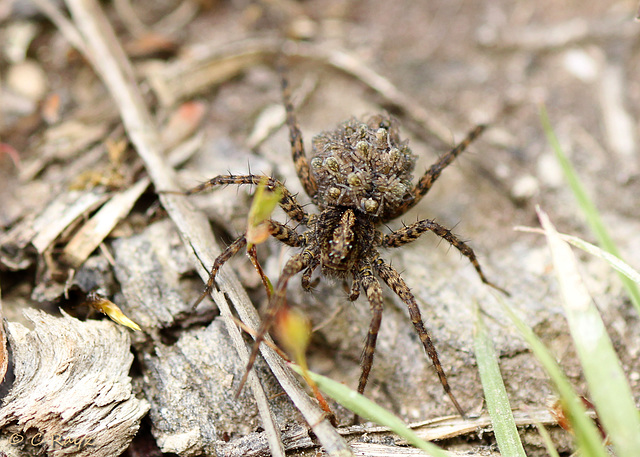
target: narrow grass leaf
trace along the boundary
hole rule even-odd
[[[494,432],[501,455],[516,457],[526,457],[517,429],[502,377],[500,372],[494,347],[490,339],[480,311],[476,305],[476,316],[474,330],[474,341],[475,353],[488,411],[492,421]]]
[[[620,457],[637,457],[640,453],[640,416],[637,411],[631,390],[598,311],[579,274],[577,262],[568,244],[562,240],[547,216],[542,210],[538,209],[538,215],[546,234],[560,288],[569,327],[588,384],[591,397],[595,405],[601,421]]]
[[[534,421],[534,424],[537,428],[540,434],[544,444],[550,457],[560,457],[551,437],[546,429],[543,424],[537,421]]]
[[[541,121],[546,135],[549,142],[552,147],[564,173],[565,177],[585,216],[589,225],[594,233],[603,249],[617,257],[621,258],[618,250],[607,230],[595,205],[589,197],[578,177],[570,162],[566,156],[552,128],[545,107],[541,106],[540,113]],[[637,284],[629,279],[625,275],[620,275],[621,279],[628,294],[638,313],[640,314],[640,290]]]
[[[610,266],[640,286],[640,272],[639,272],[618,257],[592,244],[577,237],[559,232],[559,235],[563,240],[588,253],[604,260],[610,264]],[[546,232],[537,228],[517,226],[514,230],[543,234]]]
[[[560,233],[561,238],[588,253],[604,260],[610,264],[612,268],[613,268],[637,284],[640,284],[640,273],[618,257],[600,248],[577,237]]]
[[[450,457],[450,455],[434,445],[419,438],[417,434],[406,425],[401,419],[355,391],[343,385],[324,376],[308,371],[306,373],[311,377],[322,391],[349,410],[356,414],[380,425],[388,427],[395,433],[403,438],[412,445],[424,451],[429,455],[433,457]],[[288,364],[293,370],[302,375],[304,370],[293,364]]]
[[[478,306],[476,306],[476,317],[474,329],[474,344],[480,379],[491,421],[501,454],[516,457],[526,457],[518,432],[502,377],[494,348],[488,333]]]
[[[506,303],[502,297],[496,296],[499,302],[529,346],[537,359],[548,374],[558,393],[568,420],[572,427],[578,447],[584,456],[593,457],[610,457],[604,446],[599,432],[592,420],[588,417],[584,406],[559,366],[553,356],[533,332],[513,311]]]

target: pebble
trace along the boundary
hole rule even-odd
[[[35,61],[28,59],[12,65],[8,70],[6,79],[8,89],[33,101],[37,101],[42,99],[46,93],[48,84],[45,72]]]

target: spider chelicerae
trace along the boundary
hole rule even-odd
[[[278,189],[282,195],[279,205],[297,226],[307,226],[302,232],[274,220],[268,220],[270,234],[282,243],[301,250],[287,261],[277,282],[253,348],[242,385],[257,356],[259,346],[285,302],[287,282],[296,274],[302,273],[301,284],[306,291],[312,288],[311,276],[318,267],[325,276],[352,280],[349,299],[355,301],[363,290],[369,302],[372,315],[361,360],[362,369],[358,385],[358,393],[364,392],[372,364],[383,311],[383,294],[380,279],[407,305],[413,326],[434,366],[444,390],[461,416],[465,414],[451,390],[434,345],[424,324],[416,299],[399,273],[380,257],[379,248],[395,248],[410,243],[429,231],[444,239],[469,259],[483,282],[506,293],[486,278],[472,248],[443,226],[430,219],[424,219],[389,233],[381,232],[378,227],[404,214],[422,199],[443,171],[486,128],[482,124],[472,130],[462,142],[445,154],[429,168],[414,186],[412,180],[416,157],[400,138],[396,121],[387,114],[374,115],[364,122],[353,118],[341,124],[334,130],[321,133],[313,139],[311,160],[306,156],[302,138],[291,101],[289,83],[282,76],[282,93],[295,168],[304,189],[319,212],[315,214],[308,213],[282,183],[274,178],[255,175],[220,175],[187,191],[186,196],[220,185],[241,184],[257,185],[264,183],[269,190]],[[194,309],[212,290],[218,270],[235,254],[247,245],[246,232],[233,242],[215,259],[205,290],[193,305]]]

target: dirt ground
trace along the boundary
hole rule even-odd
[[[507,300],[555,353],[579,393],[587,394],[562,312],[549,254],[542,236],[513,230],[517,226],[538,226],[536,204],[548,213],[558,230],[595,242],[541,128],[540,109],[544,106],[561,143],[627,262],[640,269],[640,210],[634,195],[639,195],[640,44],[636,2],[385,1],[286,1],[108,2],[100,5],[117,35],[110,48],[123,47],[133,72],[128,80],[150,112],[160,154],[154,160],[140,150],[146,139],[131,132],[130,109],[123,111],[124,90],[103,81],[110,68],[96,71],[104,57],[95,54],[75,1],[70,0],[71,22],[52,23],[36,6],[0,0],[0,303],[4,319],[34,328],[22,311],[31,307],[61,317],[60,308],[82,320],[103,319],[82,305],[88,292],[97,287],[143,329],[129,334],[133,356],[131,395],[137,398],[141,420],[131,421],[130,437],[121,444],[122,455],[269,455],[263,423],[248,387],[236,402],[232,394],[244,369],[221,317],[225,312],[208,300],[194,314],[188,310],[203,288],[195,272],[194,243],[176,216],[171,197],[159,202],[157,191],[186,189],[219,174],[249,172],[278,177],[304,204],[309,204],[293,168],[275,60],[284,57],[307,152],[313,136],[352,116],[362,117],[385,110],[397,117],[418,161],[415,177],[481,122],[491,126],[441,177],[424,201],[388,227],[392,230],[422,218],[434,219],[470,242],[489,278],[512,293],[505,299],[481,283],[467,259],[430,234],[409,246],[381,253],[398,269],[416,296],[456,396],[471,415],[483,414],[482,390],[473,355],[473,322],[476,303],[484,310],[514,411],[545,411],[554,396],[546,376],[504,315],[498,300]],[[385,290],[385,314],[366,396],[412,423],[455,413],[414,333],[404,303]],[[296,277],[290,285],[287,299],[317,325],[308,353],[310,369],[356,388],[360,371],[359,360],[371,313],[364,297],[350,303],[339,282],[322,281],[311,294],[303,292]],[[636,397],[640,397],[640,322],[617,277],[601,262],[577,252],[586,281],[608,329]],[[190,198],[184,207],[206,213],[219,244],[224,246],[245,229],[252,190],[230,187]],[[263,361],[257,369],[289,451],[295,455],[322,455],[323,449],[306,425],[310,420],[293,406]],[[493,456],[497,448],[488,428],[478,427],[439,442],[445,449]],[[258,310],[268,302],[259,278],[245,256],[239,255],[224,270],[237,277]],[[408,449],[354,430],[345,434],[358,455],[412,455]],[[275,282],[291,250],[271,240],[257,249],[266,274]],[[521,431],[529,456],[546,455],[536,431],[526,425]],[[562,456],[572,453],[571,436],[549,425]],[[77,23],[86,46],[82,51],[70,44]],[[339,423],[348,424],[351,413],[334,404]],[[164,180],[157,169],[175,168],[176,181]],[[14,429],[21,420],[0,416],[0,425]],[[357,445],[387,445],[383,454]],[[94,217],[109,204],[103,225]],[[219,285],[231,303],[235,293]],[[287,217],[278,209],[273,217],[284,222]],[[66,6],[40,0],[54,9]]]

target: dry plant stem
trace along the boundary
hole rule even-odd
[[[131,66],[98,4],[93,0],[68,0],[67,4],[78,27],[85,40],[87,48],[95,63],[94,69],[102,78],[117,104],[125,127],[136,150],[143,160],[153,183],[158,189],[175,188],[174,172],[163,157],[163,148],[159,140],[159,135],[136,84]],[[280,358],[264,344],[261,348],[263,356],[286,392],[304,416],[328,454],[337,456],[352,455],[346,443],[324,417],[323,413],[309,398],[292,375],[284,366]],[[208,270],[204,265],[213,265],[213,256],[221,251],[216,244],[206,218],[189,207],[182,196],[166,194],[160,196],[160,200],[177,227],[188,249],[193,251],[202,267],[198,271],[203,278],[208,278]],[[258,315],[236,277],[228,271],[220,275],[219,284],[232,301],[242,320],[257,329]],[[284,455],[276,426],[269,410],[265,394],[255,374],[250,377],[250,382],[265,429],[269,431],[268,435],[271,450],[274,455]],[[215,294],[215,302],[225,315],[231,314],[227,303],[222,294]],[[240,341],[238,329],[231,322],[227,326],[231,334],[238,333],[234,338]],[[246,350],[242,342],[237,348],[240,353]]]
[[[328,403],[313,380],[305,376],[305,380],[312,390],[314,395],[323,411],[327,412],[327,416],[334,426],[337,426],[337,420]],[[294,363],[289,358],[274,342],[269,339],[266,339],[262,342],[267,345],[279,355],[284,360],[289,363]],[[259,338],[259,333],[248,327],[241,321],[232,316],[233,320],[238,327],[255,339]]]
[[[310,43],[290,43],[281,50],[282,41],[271,38],[260,38],[232,43],[221,50],[219,46],[210,50],[207,55],[202,56],[194,62],[186,63],[179,61],[147,76],[151,85],[163,104],[170,105],[181,99],[190,97],[234,76],[249,66],[282,52],[287,56],[313,60],[337,69],[358,80],[376,92],[390,105],[403,112],[420,127],[415,133],[423,136],[425,131],[431,133],[447,144],[451,143],[451,129],[434,113],[424,108],[391,82],[355,56],[346,51],[338,49],[326,49]]]
[[[173,171],[162,158],[163,149],[160,143],[157,130],[138,90],[131,67],[114,34],[98,5],[92,1],[77,0],[67,2],[72,14],[87,42],[87,47],[95,63],[95,69],[107,85],[119,108],[126,129],[136,149],[142,158],[151,177],[157,188],[164,186],[171,186],[174,181]],[[216,245],[208,229],[208,223],[179,201],[180,197],[173,197],[168,195],[161,199],[167,211],[179,227],[181,235],[197,229],[201,248]],[[256,376],[251,378],[250,384],[258,405],[259,411],[268,434],[271,450],[274,455],[284,456],[284,452],[277,428],[268,406],[266,395],[262,389]],[[190,235],[187,239],[193,250],[194,241]],[[241,352],[244,345],[236,348]]]
[[[472,436],[478,433],[478,430],[490,430],[492,426],[491,417],[487,414],[472,418],[462,418],[458,416],[447,416],[410,424],[409,427],[422,439],[426,441],[437,441]],[[522,411],[518,410],[512,411],[517,427],[528,427],[537,422],[546,425],[557,425],[557,421],[547,408],[538,410]],[[388,427],[375,426],[371,427],[353,426],[339,429],[340,434],[353,438],[364,435],[374,438],[386,437],[392,434]],[[404,440],[398,440],[396,444],[401,444]]]
[[[148,186],[149,182],[149,178],[143,178],[130,188],[119,193],[115,196],[96,213],[87,224],[84,225],[65,247],[62,255],[63,261],[74,268],[78,268],[109,234],[117,224],[121,220],[128,215],[135,203]]]
[[[427,131],[433,134],[445,143],[449,143],[451,139],[451,130],[433,113],[424,108],[403,92],[387,79],[353,55],[342,50],[332,49],[326,49],[304,43],[297,43],[294,49],[287,54],[317,60],[319,59],[359,80],[381,95],[385,100],[396,108],[404,112]]]

